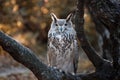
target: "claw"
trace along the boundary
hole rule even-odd
[[[57,67],[52,67],[55,69],[57,69]]]

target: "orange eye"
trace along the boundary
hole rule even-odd
[[[58,24],[55,24],[55,26],[58,26]]]

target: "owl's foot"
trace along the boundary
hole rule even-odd
[[[55,69],[60,72],[62,73],[66,73],[61,69],[56,68],[58,67],[53,67],[53,69]]]
[[[53,68],[56,69],[58,68],[54,66]]]
[[[70,74],[75,75],[75,73],[73,72]]]

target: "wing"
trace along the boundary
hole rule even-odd
[[[74,47],[73,55],[74,53],[73,61],[74,69],[74,73],[76,73],[78,66],[79,54],[79,48],[77,40],[75,40],[73,41]]]
[[[47,55],[48,65],[51,66],[56,66],[56,53],[55,55],[56,47],[52,44],[55,43],[54,39],[53,38],[49,38],[48,41],[48,46]]]
[[[48,49],[47,56],[48,65],[51,66],[55,65],[56,61],[55,63],[56,59],[55,61],[55,55],[53,54],[54,52],[51,48],[49,51]]]

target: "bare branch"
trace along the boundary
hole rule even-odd
[[[78,39],[80,40],[81,44],[82,47],[85,52],[90,60],[92,61],[93,65],[97,68],[99,68],[101,64],[105,63],[104,62],[104,60],[100,57],[99,57],[95,51],[89,43],[85,35],[84,30],[84,26],[83,28],[84,22],[84,16],[83,18],[84,12],[84,0],[78,0],[77,8],[75,20],[75,24],[76,28],[75,26],[77,33]]]
[[[105,29],[105,26],[99,21],[95,15],[94,11],[91,11],[89,6],[89,2],[90,1],[86,2],[85,6],[86,4],[86,7],[90,13],[92,17],[91,17],[95,24],[96,31],[100,34],[103,40],[102,51],[102,57],[105,59],[112,60],[111,55],[111,46],[112,48],[110,37],[110,33],[106,27]],[[108,57],[108,55],[109,55],[109,56]]]
[[[72,74],[68,74],[63,72],[61,72],[57,69],[55,69],[51,67],[49,67],[42,62],[42,61],[38,59],[32,51],[20,44],[14,40],[10,37],[6,35],[2,32],[0,30],[0,44],[3,48],[3,49],[9,53],[14,59],[25,66],[31,70],[38,79],[39,80],[77,80],[77,77],[73,76]],[[80,80],[80,78],[78,79]]]
[[[87,40],[85,35],[84,32],[83,23],[84,25],[83,12],[84,14],[83,7],[84,1],[82,0],[78,0],[77,8],[75,21],[77,34],[78,36],[79,41],[80,39],[81,45],[83,49],[87,55],[88,57],[94,65],[96,68],[96,72],[91,74],[85,75],[78,75],[84,80],[91,80],[95,79],[100,80],[114,80],[112,79],[118,80],[120,76],[120,69],[119,69],[120,67],[118,69],[119,63],[118,64],[119,60],[119,57],[120,59],[119,52],[120,52],[118,48],[119,48],[120,44],[117,42],[119,42],[119,38],[118,37],[119,33],[118,31],[120,30],[118,26],[119,26],[119,23],[120,19],[118,15],[117,12],[119,13],[120,15],[119,11],[117,11],[115,9],[115,14],[113,10],[113,15],[110,15],[111,13],[109,10],[111,10],[111,4],[113,8],[114,7],[116,7],[115,5],[113,6],[113,3],[111,3],[111,2],[107,0],[108,1],[104,0],[89,0],[89,8],[91,12],[94,12],[96,19],[97,19],[104,24],[105,24],[105,27],[109,30],[111,35],[115,34],[113,35],[115,36],[111,39],[112,41],[112,45],[114,46],[113,50],[114,54],[112,53],[114,56],[113,60],[114,60],[113,64],[114,64],[118,67],[115,69],[119,70],[117,71],[113,68],[112,62],[111,64],[110,62],[105,60],[98,56],[94,49],[91,46]],[[115,19],[117,18],[114,16],[117,16],[119,19]],[[113,27],[115,26],[115,24],[117,27]],[[108,11],[105,10],[107,10],[108,8]],[[110,4],[108,4],[109,2]],[[119,8],[115,8],[117,9]],[[118,24],[118,25],[116,25],[116,24]],[[103,4],[100,4],[101,3]],[[114,33],[115,32],[117,33]],[[116,44],[118,45],[115,45]]]
[[[111,54],[112,52],[113,63],[114,67],[119,74],[120,68],[120,39],[119,37],[120,33],[119,29],[120,31],[120,3],[119,5],[120,1],[118,2],[115,0],[114,1],[110,0],[90,0],[89,3],[89,8],[92,13],[92,11],[94,12],[94,16],[96,16],[96,17],[100,22],[104,24],[107,29],[109,30],[110,34],[110,36],[112,48],[111,51],[112,49]]]

